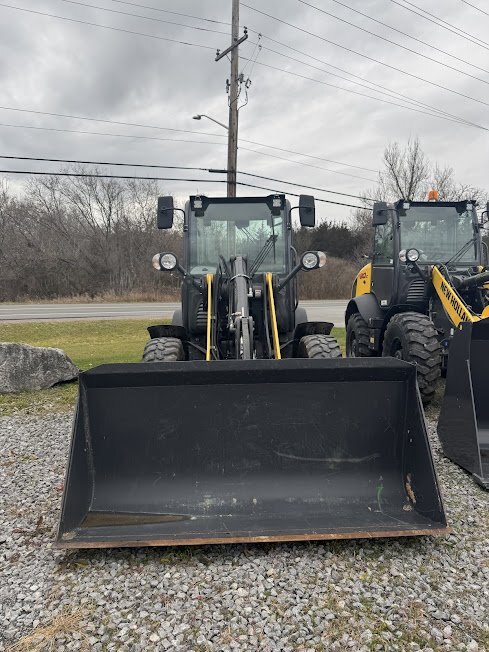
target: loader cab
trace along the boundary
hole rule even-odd
[[[372,259],[372,279],[371,290],[375,295],[382,309],[388,309],[394,306],[407,305],[422,306],[428,299],[427,284],[406,258],[406,253],[413,248],[419,252],[418,267],[422,270],[434,264],[446,263],[455,269],[467,269],[481,264],[482,253],[478,219],[474,202],[414,202],[399,200],[396,204],[378,203],[374,206],[373,224],[374,228],[374,249]]]
[[[186,204],[185,215],[185,228],[186,232],[184,256],[185,268],[193,276],[200,277],[208,273],[214,273],[222,260],[227,261],[237,255],[245,255],[250,265],[256,260],[271,237],[275,240],[274,245],[257,267],[257,273],[268,271],[278,274],[286,274],[291,267],[288,225],[290,206],[283,195],[274,195],[266,197],[226,198],[210,198],[203,196],[192,196]]]

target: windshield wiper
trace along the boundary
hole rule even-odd
[[[275,244],[279,236],[272,234],[267,240],[253,262],[249,270],[249,276],[251,279],[260,266],[265,260],[272,249],[275,250]]]
[[[445,264],[447,266],[452,263],[456,261],[461,257],[470,249],[471,245],[476,243],[477,234],[473,234],[475,235],[463,245]]]

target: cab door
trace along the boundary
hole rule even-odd
[[[385,224],[379,224],[375,227],[374,238],[374,251],[372,261],[372,291],[376,296],[382,308],[387,308],[392,304],[394,297],[394,276],[395,272],[394,263],[395,252],[394,229],[393,219],[390,215]]]

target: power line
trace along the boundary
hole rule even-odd
[[[266,46],[262,46],[264,50],[271,52],[283,57],[340,79],[386,96],[390,98],[398,99],[399,98],[413,105],[418,108],[414,108],[397,103],[389,102],[386,103],[412,110],[418,111],[420,107],[429,109],[441,115],[427,113],[433,117],[439,117],[446,116],[456,122],[483,129],[484,127],[459,116],[451,114],[436,107],[415,100],[411,100],[404,95],[385,89],[389,92],[380,91],[365,84],[353,81],[347,78],[328,71],[323,68],[318,67],[285,54]],[[293,48],[289,48],[326,65],[332,65],[322,61],[322,60],[302,52]],[[365,96],[382,102],[387,102],[383,98],[374,97],[367,95]],[[366,79],[367,83],[380,88],[386,88]],[[342,87],[332,86],[348,92],[356,92]],[[290,71],[282,71],[288,74],[295,74]],[[419,112],[426,113],[426,111]],[[352,74],[347,72],[346,74]]]
[[[463,125],[470,126],[476,126],[482,130],[489,131],[489,128],[477,125],[467,122],[453,119],[440,114],[432,113],[386,100],[381,98],[377,98],[363,93],[331,84],[322,80],[315,79],[307,76],[261,62],[257,62],[257,65],[263,66],[271,69],[303,79],[331,87],[339,89],[346,92],[365,97],[410,110],[437,118]]]
[[[332,73],[321,68],[317,68],[307,63],[293,58],[266,46],[262,45],[263,49],[292,60],[297,61],[303,65],[318,69],[327,74],[337,77],[346,81],[379,93],[395,99],[401,98],[406,102],[425,108],[432,110],[473,126],[480,127],[480,125],[475,124],[460,116],[449,113],[439,108],[408,97],[387,87],[355,74],[351,72],[291,46],[283,43],[262,33],[262,38],[277,44],[312,60],[344,73],[354,78],[371,85],[369,86],[356,82],[350,79]]]
[[[392,30],[408,38],[424,45],[454,59],[478,69],[489,74],[489,71],[461,58],[437,47],[410,34],[370,16],[370,15],[360,11],[339,0],[333,0],[331,1],[350,10],[382,26]],[[321,11],[318,7],[314,7],[320,11]],[[462,0],[460,1],[464,2],[467,0]]]
[[[245,3],[242,3],[243,6],[269,18],[275,20],[292,28],[347,51],[361,57],[379,64],[400,73],[408,76],[436,87],[481,104],[489,106],[489,103],[483,101],[473,97],[464,94],[430,80],[424,78],[391,65],[383,61],[361,53],[310,31],[288,22],[282,19],[262,11]],[[391,0],[393,3],[397,0]]]
[[[413,40],[461,62],[485,72],[489,73],[489,71],[452,54],[423,41],[383,22],[369,16],[338,0],[334,0],[332,1],[355,12],[383,26],[393,30]],[[260,32],[256,32],[255,30],[249,29],[249,31],[260,35],[270,41],[284,46],[293,51],[320,62],[335,69],[350,75],[356,78],[366,82],[398,97],[399,93],[391,90],[386,87],[353,74],[348,71],[333,65],[306,53],[296,49],[289,45],[286,45]],[[197,20],[212,22],[217,22],[224,25],[230,25],[230,23],[212,20],[205,17],[186,14],[181,14],[178,12],[172,12],[165,9],[159,9],[147,5],[143,5],[132,2],[126,2],[123,0],[111,0],[116,3],[127,5],[134,7],[138,7],[155,11],[180,15]],[[418,104],[445,114],[451,117],[458,118],[460,116],[455,116],[435,107],[423,103],[417,100],[413,100],[403,95],[404,100],[412,104]],[[270,49],[265,46],[262,46],[263,48],[281,56],[287,56],[283,54]],[[459,118],[465,122],[466,122],[463,118]],[[250,45],[254,45],[253,44],[250,40]],[[71,0],[64,0],[68,2]]]
[[[112,137],[134,139],[170,142],[181,142],[185,143],[224,146],[227,146],[226,142],[218,143],[219,142],[178,139],[147,136],[140,136],[124,134],[117,134],[101,132],[94,132],[83,130],[73,130],[61,128],[31,126],[29,125],[17,125],[0,123],[0,127],[30,129],[34,130],[60,132],[65,133],[75,133],[89,135]],[[263,156],[270,157],[285,161],[289,163],[322,170],[335,174],[356,178],[376,183],[376,180],[333,170],[312,164],[299,161],[295,161],[287,158],[241,146],[239,149]]]
[[[210,168],[185,166],[178,166],[154,164],[127,163],[115,162],[91,161],[85,160],[63,159],[56,158],[36,157],[0,155],[0,159],[45,162],[68,163],[72,164],[93,165],[113,166],[132,167],[167,169],[185,170],[192,171],[221,172],[225,174],[226,170],[214,170]]]
[[[124,33],[134,35],[141,36],[153,39],[167,42],[171,42],[188,46],[215,51],[214,47],[201,44],[183,41],[166,37],[158,36],[126,29],[103,25],[83,20],[65,17],[57,15],[19,7],[13,6],[8,4],[0,3],[0,6],[29,13],[58,19],[74,23],[93,26],[105,29]]]
[[[489,85],[489,82],[457,68],[397,43],[354,24],[303,0],[297,0],[303,4],[335,19],[405,50],[462,74]],[[63,2],[80,6],[99,10],[115,14],[123,15],[161,23],[168,24],[191,29],[227,35],[224,31],[189,25],[148,16],[140,15],[90,4],[76,0],[60,0]],[[384,26],[391,27],[379,21],[378,21],[363,13],[345,5],[337,0],[332,0]],[[480,69],[484,72],[489,73],[489,71],[461,59],[462,62]],[[412,39],[409,35],[395,28],[390,28]],[[429,47],[434,47],[420,40],[415,38],[413,39]],[[450,54],[440,50],[443,54]]]
[[[226,174],[228,170],[202,167],[175,166],[156,164],[150,164],[98,161],[51,158],[41,157],[13,156],[9,155],[0,155],[0,159],[45,162],[68,163],[72,164],[91,165],[150,168],[163,169],[172,169],[196,171],[203,171],[211,173]],[[278,179],[243,171],[238,171],[238,173],[244,175],[284,184],[291,185],[342,196],[371,201],[376,201],[366,197],[307,185]]]
[[[17,125],[5,123],[0,123],[0,127],[30,129],[44,131],[48,131],[72,133],[100,136],[148,140],[154,140],[166,142],[181,142],[185,143],[227,146],[226,142],[219,142],[181,139],[133,135],[125,134],[116,134],[105,132],[94,132],[83,130],[76,130],[61,128],[47,127],[43,127],[28,125]]]
[[[32,113],[38,115],[45,115],[53,117],[58,117],[110,124],[158,130],[187,133],[217,137],[227,137],[227,134],[219,134],[197,131],[171,128],[154,125],[111,120],[69,114],[50,112],[14,107],[4,106],[0,106],[0,110],[5,110],[26,113]],[[303,156],[326,162],[373,172],[377,172],[377,170],[316,156],[295,151],[252,140],[239,138],[241,142],[296,155]],[[85,132],[88,133],[98,133],[96,132]],[[14,125],[5,125],[8,126],[16,126]]]
[[[301,165],[307,167],[323,170],[331,173],[354,178],[375,183],[377,183],[377,180],[344,172],[337,171],[327,168],[309,163],[297,161],[292,160],[278,155],[265,152],[261,152],[257,150],[241,146],[239,146],[239,149],[261,155],[278,159],[289,163]]]
[[[355,51],[351,49],[308,31],[243,3],[241,4],[250,9],[305,33],[367,59],[429,84],[478,103],[489,106],[489,103],[482,101],[449,88],[403,70],[381,61]],[[167,41],[199,48],[214,50],[215,48],[205,45],[172,39],[168,37],[162,37],[130,30],[103,25],[87,21],[65,17],[0,3],[0,6],[38,15],[42,15],[67,21],[101,28],[145,37],[153,39]],[[397,0],[390,0],[394,2]]]
[[[300,187],[321,192],[329,193],[341,196],[349,197],[362,200],[373,202],[377,200],[363,196],[328,190],[322,188],[284,180],[269,177],[246,172],[238,171],[238,173],[246,176],[250,176],[261,179],[278,183]]]
[[[59,0],[63,2],[80,6],[99,10],[115,14],[139,18],[151,21],[192,29],[224,35],[228,35],[228,32],[202,27],[189,25],[167,20],[121,11],[81,2],[77,0]]]
[[[109,124],[159,130],[175,132],[195,134],[216,137],[226,137],[226,134],[216,133],[211,133],[199,131],[165,127],[157,125],[152,125],[122,121],[110,120],[63,113],[50,112],[7,106],[0,106],[0,110],[5,110],[17,112],[28,113],[39,115],[44,115],[54,117],[58,117]]]
[[[442,66],[450,69],[485,84],[489,85],[489,82],[476,76],[427,55],[412,49],[397,42],[375,33],[365,28],[359,26],[345,19],[339,17],[304,0],[297,0],[302,4],[314,9],[341,22],[390,44],[435,63]]]
[[[231,23],[224,21],[217,20],[206,18],[199,16],[191,15],[179,12],[172,11],[155,7],[122,0],[110,0],[113,2],[120,4],[142,8],[164,13],[171,14],[194,19],[212,23],[226,25],[230,27]]]
[[[0,170],[0,174],[12,174],[27,175],[46,176],[65,177],[88,178],[106,178],[111,179],[157,181],[168,181],[206,183],[225,183],[225,180],[218,180],[217,182],[212,179],[205,179],[162,177],[150,177],[140,176],[118,175],[82,173],[54,172],[25,170]],[[298,197],[300,195],[296,193],[292,193],[248,183],[236,181],[237,185],[270,191],[276,193],[285,194]],[[317,201],[340,206],[352,208],[365,209],[364,206],[353,205],[320,198],[316,198]]]
[[[467,5],[488,16],[489,16],[489,12],[487,12],[479,7],[471,3],[466,0],[462,0],[460,1]]]
[[[396,0],[390,0],[390,1],[406,10],[411,12],[440,27],[485,49],[489,51],[489,44],[476,37],[445,21],[433,14],[412,3],[407,0],[404,0],[407,4],[419,10],[419,11],[414,10],[404,4],[402,4]],[[419,13],[420,10],[424,13]],[[424,15],[425,12],[428,16]]]

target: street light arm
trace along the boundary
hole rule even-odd
[[[223,123],[211,117],[206,114],[198,114],[194,116],[193,115],[193,119],[199,120],[203,117],[204,117],[215,123],[219,125],[225,129],[228,130],[228,126],[227,126]]]

